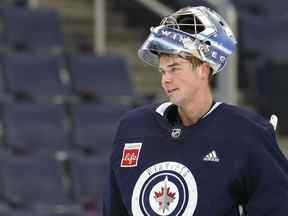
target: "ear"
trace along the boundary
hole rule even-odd
[[[205,62],[201,64],[201,70],[200,75],[201,73],[201,78],[205,80],[209,80],[210,68],[209,64]]]

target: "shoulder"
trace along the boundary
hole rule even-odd
[[[125,138],[139,137],[146,136],[147,134],[151,135],[153,134],[157,134],[157,124],[155,120],[157,113],[156,114],[157,105],[151,104],[150,105],[146,105],[129,111],[121,118],[117,133],[117,137],[119,138],[127,137]]]
[[[149,104],[144,106],[135,108],[129,111],[124,115],[122,116],[121,121],[122,122],[132,122],[140,120],[151,119],[156,111],[157,105],[153,104]]]
[[[233,126],[238,126],[244,130],[246,129],[252,131],[256,130],[263,131],[273,131],[273,127],[271,123],[266,119],[262,116],[255,112],[254,110],[237,106],[226,104],[222,104],[222,108],[224,117],[230,124],[238,124]]]
[[[246,108],[242,108],[235,106],[223,104],[223,112],[226,118],[226,123],[231,136],[232,136],[243,150],[246,149],[245,151],[248,155],[252,155],[251,158],[255,157],[255,155],[269,154],[270,155],[279,155],[276,157],[283,157],[279,148],[275,131],[271,123],[266,119],[252,110]]]

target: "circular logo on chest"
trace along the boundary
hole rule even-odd
[[[131,205],[133,215],[142,216],[162,215],[185,216],[192,216],[195,210],[197,203],[198,195],[196,182],[194,177],[190,170],[182,163],[168,161],[155,164],[145,170],[140,176],[135,184],[132,196]]]

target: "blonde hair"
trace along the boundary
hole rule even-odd
[[[190,61],[193,68],[194,69],[195,69],[204,63],[203,61],[193,56],[190,56],[185,58]]]

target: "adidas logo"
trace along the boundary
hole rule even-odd
[[[208,161],[219,162],[220,160],[217,155],[215,150],[213,150],[213,151],[206,155],[203,159],[204,161]]]

